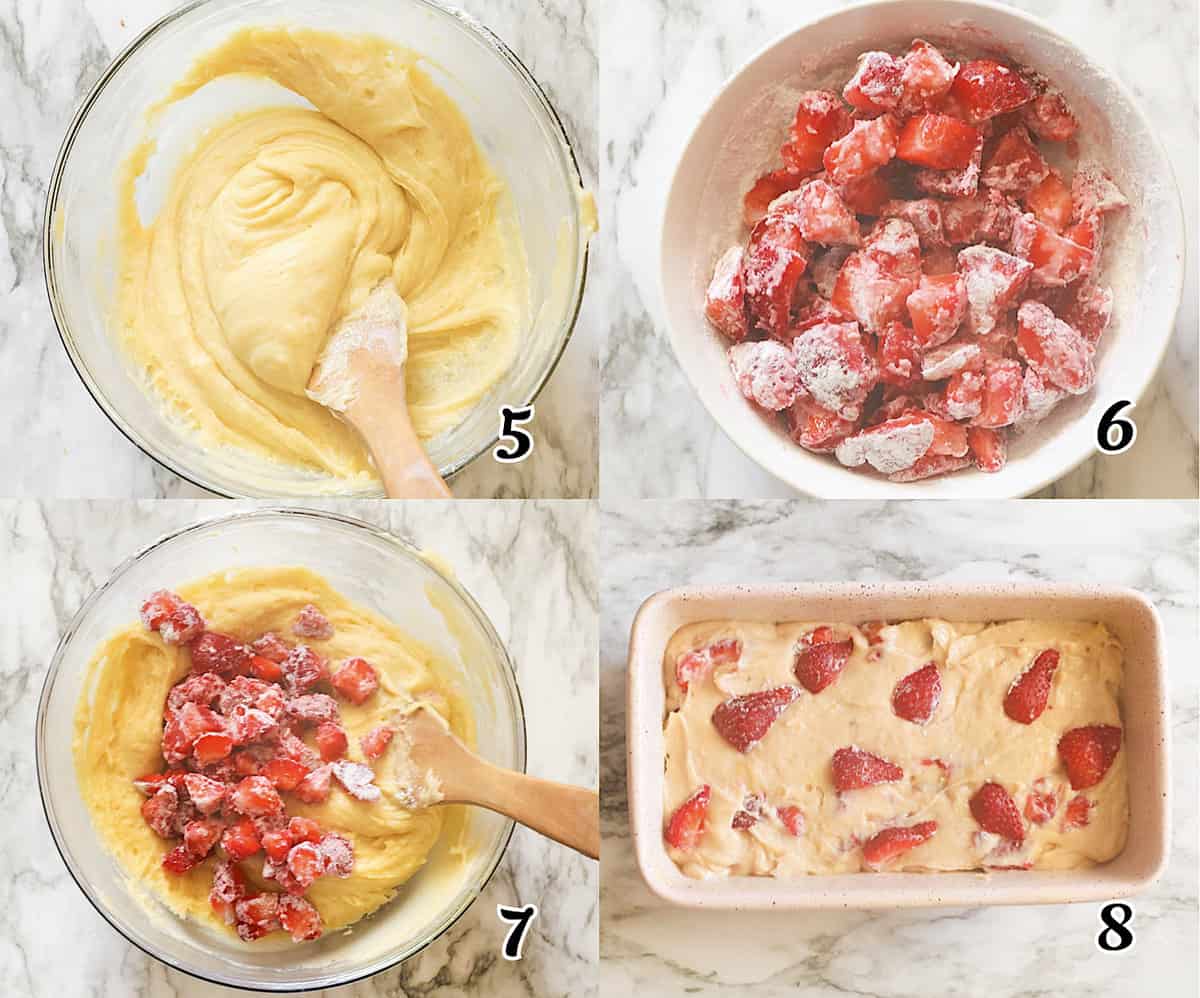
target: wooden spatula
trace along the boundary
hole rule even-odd
[[[394,778],[403,791],[406,781],[413,782],[408,794],[414,802],[461,803],[478,805],[506,816],[594,859],[599,859],[599,801],[597,791],[542,780],[494,766],[472,753],[453,733],[437,714],[421,706],[393,718],[392,725],[397,730],[392,751],[396,769]]]
[[[389,498],[450,498],[451,492],[429,460],[411,424],[407,408],[404,368],[407,357],[407,311],[404,303],[389,282],[374,288],[361,309],[344,320],[333,332],[310,377],[307,395],[341,416],[359,432],[370,451]]]

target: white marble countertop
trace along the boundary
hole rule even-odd
[[[603,994],[805,996],[924,998],[931,995],[1155,996],[1193,998],[1197,991],[1197,671],[1197,523],[1194,503],[751,503],[603,502],[600,523],[601,605],[601,775],[602,797],[601,986]],[[1165,628],[1172,707],[1172,855],[1163,880],[1133,900],[1135,945],[1121,954],[1098,951],[1099,905],[868,912],[772,913],[703,912],[670,907],[649,892],[636,868],[628,826],[625,768],[625,660],[630,622],[641,601],[659,589],[686,584],[881,580],[945,582],[1047,580],[1110,583],[1138,588],[1156,603]]]
[[[0,61],[0,138],[0,453],[20,456],[7,462],[2,495],[98,498],[202,496],[208,494],[168,472],[130,443],[107,419],[76,376],[52,321],[42,274],[41,232],[45,193],[59,144],[79,103],[112,58],[152,22],[177,5],[177,0],[15,0],[0,7],[0,34],[4,54]],[[534,453],[522,463],[504,466],[485,455],[455,477],[452,485],[458,497],[586,497],[598,494],[598,386],[596,354],[605,315],[594,294],[587,297],[571,341],[536,405]],[[540,0],[528,4],[505,0],[454,0],[488,26],[513,49],[543,86],[572,138],[586,186],[595,191],[597,172],[597,46],[591,18],[576,0]]]
[[[603,114],[602,245],[611,258],[608,294],[610,328],[602,356],[601,451],[604,496],[771,498],[797,494],[742,454],[704,410],[672,354],[661,313],[658,286],[658,226],[673,168],[695,124],[726,78],[770,40],[802,22],[849,4],[850,0],[755,0],[736,4],[617,1],[602,48],[601,103]],[[1192,254],[1197,230],[1196,8],[1189,0],[1003,0],[1044,18],[1115,73],[1136,96],[1168,149],[1182,193]],[[1118,458],[1095,456],[1039,494],[1044,497],[1194,498],[1197,493],[1197,284],[1194,260],[1188,266],[1183,306],[1163,368],[1134,413],[1140,435],[1134,449]]]
[[[40,804],[34,765],[34,720],[43,677],[62,628],[89,593],[106,579],[121,560],[167,532],[206,518],[253,507],[251,503],[93,501],[43,504],[30,501],[0,502],[0,560],[10,584],[0,584],[0,808],[4,816],[0,874],[0,992],[11,998],[73,998],[86,994],[114,998],[202,998],[246,993],[217,988],[168,969],[128,944],[96,913],[71,878],[54,848]],[[446,559],[489,616],[517,666],[527,716],[529,771],[534,775],[593,787],[597,785],[596,591],[593,505],[587,502],[311,504],[382,525]],[[474,995],[507,997],[594,994],[598,923],[598,864],[518,826],[497,872],[480,898],[450,930],[405,965],[346,988],[320,992],[327,998]],[[496,904],[540,904],[520,962],[506,962],[499,954],[507,927],[496,918]]]

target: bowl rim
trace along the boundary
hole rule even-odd
[[[729,430],[706,393],[702,391],[682,358],[687,353],[683,332],[671,321],[666,278],[670,249],[667,243],[667,218],[674,213],[684,162],[702,129],[707,125],[715,107],[732,85],[767,53],[794,36],[849,13],[914,2],[918,0],[862,0],[804,20],[768,39],[721,82],[679,148],[659,217],[658,276],[658,303],[673,354],[691,389],[722,434],[748,459],[798,494],[830,499],[948,498],[1005,499],[1026,497],[1064,478],[1098,452],[1091,437],[1080,432],[1068,462],[1057,470],[1032,471],[1030,483],[1017,488],[1002,486],[1006,470],[985,476],[996,488],[966,496],[947,494],[929,495],[929,482],[952,482],[956,476],[896,486],[860,470],[845,467],[836,480],[848,484],[819,490],[795,480],[796,476],[773,464],[753,441],[744,440]],[[1166,201],[1171,206],[1181,238],[1176,259],[1168,280],[1166,333],[1162,338],[1144,381],[1131,392],[1134,410],[1157,377],[1175,332],[1183,295],[1188,253],[1187,226],[1178,179],[1165,146],[1134,95],[1119,77],[1042,17],[990,0],[952,0],[951,6],[982,9],[1038,29],[1081,56],[1087,66],[1104,79],[1132,111],[1149,137],[1153,154],[1162,169]],[[803,452],[803,458],[828,464],[828,455]],[[870,484],[865,492],[854,485],[861,480]]]
[[[420,562],[449,586],[499,651],[501,670],[512,694],[516,713],[514,730],[518,737],[519,771],[527,772],[528,732],[524,705],[515,665],[486,613],[463,585],[421,555],[420,549],[404,538],[365,520],[332,511],[282,506],[261,506],[197,521],[166,532],[119,562],[105,581],[95,588],[83,601],[63,629],[51,657],[38,700],[34,731],[36,775],[42,810],[56,848],[72,880],[97,913],[128,943],[166,966],[207,983],[265,993],[293,993],[337,987],[364,980],[391,969],[416,956],[444,934],[479,900],[505,857],[515,830],[515,821],[508,819],[493,859],[462,902],[454,907],[434,933],[403,955],[350,977],[303,984],[232,981],[200,971],[169,955],[158,952],[126,931],[109,913],[75,866],[56,819],[43,760],[43,737],[50,696],[59,673],[66,645],[97,602],[125,573],[146,556],[181,537],[237,522],[297,518],[310,520],[322,527],[328,523],[364,531]]]
[[[114,56],[79,103],[56,153],[44,201],[42,223],[42,260],[43,282],[55,328],[76,375],[92,399],[116,429],[145,456],[188,483],[222,498],[282,498],[277,492],[230,488],[213,483],[205,473],[188,468],[175,458],[159,453],[120,413],[99,388],[75,342],[68,319],[60,305],[52,250],[54,225],[63,176],[77,136],[92,107],[114,77],[145,43],[171,23],[217,0],[188,0],[151,22]],[[441,0],[407,0],[450,17],[482,39],[522,81],[552,127],[564,172],[582,191],[586,188],[575,147],[562,119],[543,88],[517,54],[491,29],[463,10]],[[560,325],[557,344],[544,369],[530,390],[525,406],[532,406],[556,370],[576,329],[586,289],[590,254],[590,234],[577,207],[575,218],[577,255],[572,300]],[[296,493],[285,498],[383,498],[383,488],[374,486],[370,490]],[[442,473],[447,480],[497,445],[500,439],[499,430],[473,453],[455,460]]]

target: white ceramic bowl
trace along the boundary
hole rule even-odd
[[[1010,8],[965,0],[886,0],[847,8],[798,29],[765,47],[726,83],[691,135],[674,174],[663,217],[661,275],[664,312],[676,357],[708,411],[735,444],[762,467],[802,492],[829,498],[1013,497],[1026,495],[1061,477],[1094,452],[1100,416],[1117,400],[1137,401],[1155,374],[1169,340],[1182,290],[1185,238],[1179,191],[1163,148],[1126,87],[1043,21]],[[997,51],[1018,64],[1042,72],[1062,89],[1079,117],[1081,154],[1102,161],[1131,202],[1130,209],[1107,222],[1103,276],[1115,293],[1113,321],[1099,348],[1097,386],[1088,395],[1063,401],[1042,423],[1010,440],[1008,465],[990,476],[972,469],[918,483],[896,484],[870,472],[842,467],[832,455],[811,454],[792,442],[779,424],[764,417],[738,391],[725,358],[725,341],[705,322],[704,295],[716,258],[730,245],[742,241],[741,196],[757,176],[778,164],[778,150],[796,108],[791,94],[807,89],[842,86],[851,75],[857,54],[872,49],[902,51],[914,37],[924,38],[960,57]]]
[[[50,180],[43,233],[44,270],[52,312],[66,350],[85,386],[119,430],[143,451],[181,477],[224,496],[298,497],[333,493],[382,498],[382,486],[350,487],[348,483],[230,448],[207,449],[167,409],[118,346],[109,327],[118,270],[113,247],[119,210],[118,171],[132,150],[147,137],[143,117],[147,107],[164,97],[192,62],[241,28],[267,25],[374,34],[414,49],[425,58],[424,67],[460,107],[491,164],[507,182],[519,217],[530,273],[530,303],[520,348],[511,368],[459,424],[427,442],[426,451],[443,476],[451,475],[495,445],[499,430],[498,407],[532,402],[551,375],[571,335],[582,300],[591,227],[580,204],[581,177],[569,139],[549,99],[516,55],[486,27],[456,8],[428,0],[190,0],[145,30],[111,63],[82,104],[68,130]],[[258,89],[228,87],[202,104],[191,104],[187,119],[151,133],[166,146],[181,148],[217,120],[264,102]],[[166,178],[151,165],[146,177],[154,190],[166,190]]]
[[[168,965],[205,980],[235,987],[277,992],[332,988],[374,974],[413,956],[454,923],[479,896],[501,860],[514,826],[510,820],[475,807],[467,817],[468,854],[461,863],[427,863],[387,904],[349,928],[303,945],[261,943],[251,946],[195,922],[179,918],[155,896],[149,896],[97,838],[80,790],[72,749],[75,714],[92,654],[111,633],[135,620],[144,594],[223,570],[258,565],[302,564],[321,574],[349,598],[387,617],[440,654],[476,717],[478,753],[497,766],[525,770],[524,715],[514,669],[494,628],[469,593],[404,540],[365,522],[320,511],[266,508],[196,524],[164,537],[117,566],[111,577],[84,602],[63,634],[48,671],[38,708],[36,735],[38,782],[54,841],[76,883],[104,918],[134,945]],[[445,840],[436,844],[433,859],[444,860],[454,845]],[[457,639],[449,632],[445,614],[452,618]]]
[[[652,891],[667,901],[689,907],[781,910],[1063,903],[1104,900],[1131,895],[1149,886],[1165,868],[1170,844],[1169,751],[1170,716],[1161,625],[1153,605],[1139,593],[1123,588],[1053,584],[1012,584],[976,585],[888,583],[854,584],[735,586],[675,589],[654,594],[641,606],[632,626],[627,677],[627,732],[630,823],[639,870]],[[860,621],[914,619],[931,616],[965,621],[1049,618],[1103,622],[1120,640],[1124,650],[1124,686],[1120,703],[1129,771],[1130,823],[1124,851],[1104,865],[1073,871],[1032,870],[997,873],[854,873],[793,878],[735,877],[700,880],[685,876],[670,858],[663,843],[664,719],[663,657],[673,633],[689,623],[723,619],[771,621],[799,620]]]

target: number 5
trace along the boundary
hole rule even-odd
[[[507,450],[499,443],[493,451],[494,460],[501,463],[516,463],[525,459],[533,451],[533,439],[529,432],[521,425],[532,421],[535,408],[531,405],[523,408],[516,408],[504,406],[499,409],[502,421],[500,436],[512,440],[512,448]]]
[[[497,905],[497,915],[503,921],[513,923],[502,949],[503,958],[507,961],[516,961],[522,959],[522,949],[527,929],[538,914],[538,907],[532,903],[522,907],[514,907],[502,905]]]

